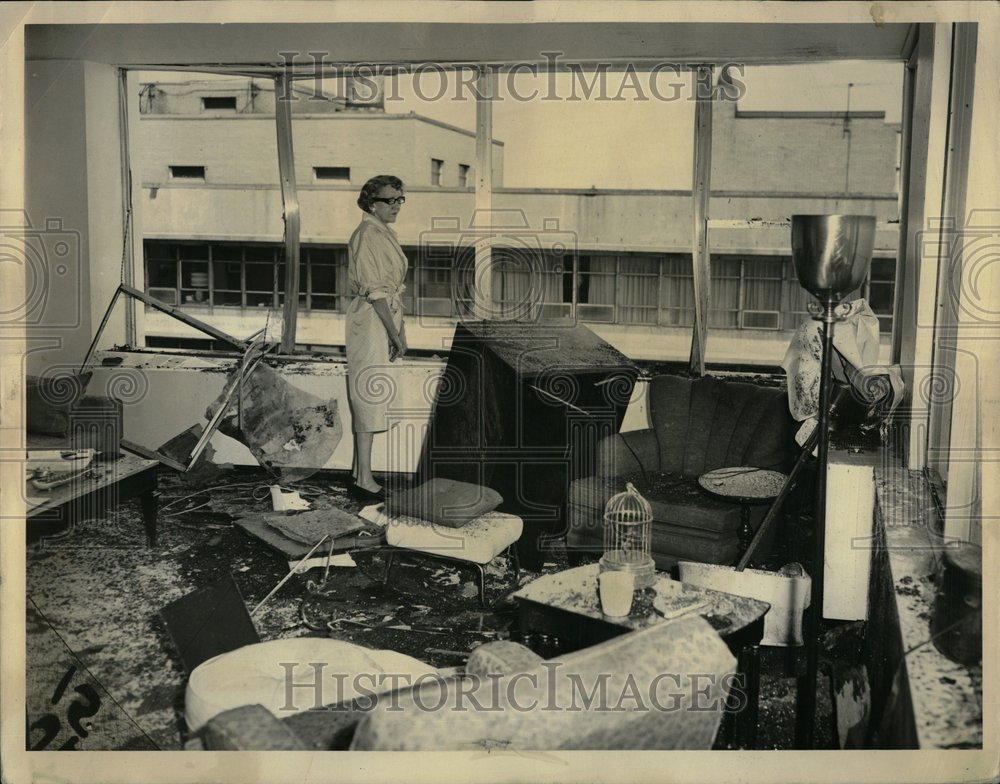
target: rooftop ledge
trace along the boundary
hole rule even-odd
[[[937,650],[931,640],[929,623],[937,590],[936,583],[946,545],[936,523],[936,514],[926,479],[920,472],[882,465],[875,470],[877,505],[876,531],[884,531],[884,547],[875,553],[868,630],[883,628],[874,650],[884,661],[872,663],[873,705],[881,702],[877,690],[885,692],[882,712],[875,710],[872,720],[880,725],[875,731],[879,748],[964,749],[983,748],[983,686],[981,665],[966,666],[952,662]],[[894,599],[895,619],[891,607],[879,608],[877,599],[889,593]],[[888,616],[884,626],[876,613]],[[879,666],[888,677],[878,679]]]

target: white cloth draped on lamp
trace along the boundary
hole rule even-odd
[[[838,323],[833,339],[834,352],[831,361],[833,378],[840,384],[850,384],[856,396],[869,407],[869,421],[886,422],[902,398],[904,385],[899,365],[879,365],[879,321],[864,298],[845,303],[848,309],[844,321]],[[817,423],[821,357],[820,322],[811,319],[802,323],[795,332],[781,364],[787,375],[789,406],[792,416],[803,424],[796,435],[797,443],[804,444]]]

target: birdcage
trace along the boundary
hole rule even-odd
[[[651,554],[652,511],[649,504],[631,483],[627,483],[625,491],[615,495],[606,504],[604,516],[604,553],[600,561],[600,571],[626,571],[633,574],[636,588],[652,587],[655,582],[655,564]]]

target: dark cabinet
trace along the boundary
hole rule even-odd
[[[494,487],[505,498],[500,510],[519,515],[526,525],[517,549],[523,567],[540,570],[550,543],[563,537],[567,529],[567,502],[571,480],[595,473],[597,445],[602,438],[619,430],[638,372],[631,361],[583,325],[565,326],[476,322],[457,325],[446,369],[439,383],[434,413],[417,471],[421,481],[439,476]]]

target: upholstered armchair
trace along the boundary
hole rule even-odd
[[[573,482],[570,491],[570,524],[566,543],[572,555],[585,551],[599,553],[603,546],[603,510],[609,498],[631,482],[650,503],[653,511],[652,554],[659,569],[671,569],[680,559],[729,565],[739,557],[740,506],[708,496],[697,485],[698,477],[709,470],[731,466],[751,466],[788,472],[798,451],[794,441],[795,422],[789,413],[785,389],[706,377],[695,379],[663,375],[650,379],[647,400],[649,428],[609,436],[599,445],[599,473]],[[778,526],[771,526],[757,556],[765,554],[773,543]],[[766,505],[755,507],[751,521],[755,530],[766,510]]]

